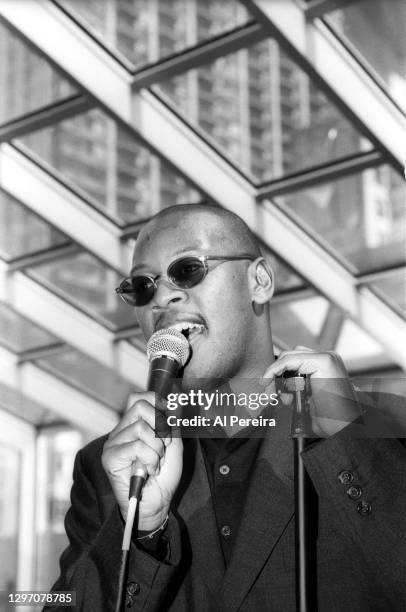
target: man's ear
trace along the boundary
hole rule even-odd
[[[263,257],[259,257],[251,263],[248,269],[248,273],[249,285],[251,293],[252,301],[258,304],[264,304],[269,302],[274,292],[274,275],[272,270],[267,261]]]

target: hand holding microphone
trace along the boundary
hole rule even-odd
[[[189,353],[189,344],[183,335],[175,329],[159,330],[152,335],[148,343],[147,352],[151,363],[148,385],[149,392],[134,394],[137,399],[110,434],[104,446],[102,462],[124,519],[127,517],[131,475],[136,474],[146,479],[139,508],[138,530],[153,531],[161,525],[167,515],[172,498],[176,490],[182,472],[183,446],[180,437],[173,438],[169,435],[163,439],[156,434],[156,425],[155,392],[165,397],[170,391],[172,380],[187,360]]]

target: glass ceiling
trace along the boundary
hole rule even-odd
[[[406,114],[406,4],[403,0],[368,0],[368,2],[355,2],[353,5],[349,4],[341,9],[329,13],[326,19],[340,35],[358,51],[372,70],[377,73],[384,84],[388,93]]]
[[[90,253],[84,252],[55,261],[26,268],[27,274],[60,296],[71,304],[79,307],[111,329],[115,330],[136,325],[134,310],[130,308],[115,294],[114,289],[122,281],[122,276],[102,263]]]
[[[102,365],[81,352],[74,349],[69,349],[52,356],[40,358],[35,360],[36,365],[43,368],[70,384],[76,387],[95,398],[104,404],[119,412],[123,411],[126,407],[128,395],[132,392],[137,391],[137,387],[115,373],[109,368]]]
[[[0,302],[0,344],[2,344],[7,348],[15,353],[20,354],[28,350],[41,348],[60,343],[59,339],[52,334],[17,313],[7,304]]]
[[[42,426],[61,422],[60,417],[51,411],[29,398],[5,385],[0,382],[0,409],[15,415],[31,424],[35,426]]]
[[[196,3],[185,0],[168,0],[157,2],[146,0],[124,1],[117,3],[106,0],[59,0],[59,4],[68,10],[73,16],[81,18],[86,25],[99,35],[104,44],[118,51],[131,62],[132,68],[139,69],[145,65],[152,64],[192,47],[201,42],[215,37],[246,23],[249,19],[246,9],[236,0],[208,0]]]
[[[406,318],[406,274],[404,269],[397,272],[393,272],[382,278],[371,283],[372,290],[383,297],[388,303],[398,311],[400,315]]]
[[[71,83],[65,79],[42,57],[13,33],[0,21],[0,124],[13,120],[22,115],[29,113],[73,95],[78,92]]]
[[[38,252],[44,251],[53,247],[73,244],[69,238],[36,215],[28,210],[27,208],[4,191],[0,190],[0,258],[6,261],[10,262],[21,257]]]
[[[57,171],[60,176],[105,213],[119,223],[130,223],[148,218],[162,208],[174,204],[199,201],[205,198],[196,189],[166,162],[155,155],[139,142],[133,134],[123,128],[99,109],[92,110],[20,138],[19,140]]]
[[[292,60],[275,40],[269,39],[250,47],[222,57],[207,65],[190,71],[153,86],[154,91],[165,96],[192,126],[198,126],[214,145],[243,172],[259,183],[275,179],[359,152],[371,149],[371,145],[343,115],[314,81]]]
[[[377,167],[292,193],[275,197],[274,201],[295,218],[300,220],[303,227],[329,248],[358,274],[374,271],[393,266],[406,264],[406,186],[400,175],[387,165]]]
[[[261,183],[278,190],[272,200],[279,215],[294,222],[298,235],[304,234],[342,267],[353,287],[366,286],[374,292],[382,308],[389,308],[388,320],[400,320],[406,309],[406,192],[399,166],[375,136],[363,128],[363,116],[355,119],[308,68],[307,60],[297,62],[283,38],[238,43],[232,52],[208,51],[203,44],[254,21],[238,0],[119,0],[60,0],[51,4],[61,13],[54,26],[66,23],[100,57],[130,80],[147,66],[156,66],[158,76],[148,95],[168,125],[180,125],[179,130],[191,142],[224,173],[245,189],[255,200]],[[6,136],[11,143],[22,143],[34,156],[21,162],[57,195],[61,182],[76,193],[81,223],[92,220],[79,246],[53,214],[60,200],[50,198],[47,207],[42,207],[40,217],[27,189],[22,197],[11,176],[0,175],[0,278],[3,300],[0,304],[0,344],[116,411],[125,408],[128,393],[141,386],[136,355],[145,353],[145,342],[137,326],[134,311],[123,304],[113,290],[128,270],[126,245],[145,220],[162,208],[176,203],[210,201],[211,186],[178,160],[178,142],[174,140],[172,157],[142,129],[143,139],[136,136],[137,124],[124,121],[101,95],[87,96],[95,80],[93,73],[82,79],[72,64],[72,83],[58,71],[58,55],[48,46],[40,53],[1,21],[0,26],[0,123],[20,119],[24,124],[24,136],[12,126]],[[275,344],[282,349],[299,345],[340,352],[352,373],[372,368],[398,367],[395,359],[360,318],[352,317],[329,296],[309,266],[308,275],[287,265],[290,243],[275,251],[271,235],[264,237],[263,249],[276,273],[276,296],[270,307]],[[405,109],[405,83],[404,4],[394,0],[389,11],[384,0],[349,3],[324,17],[342,40],[360,53],[398,105]],[[95,359],[95,350],[86,351],[86,331],[78,344],[76,317],[71,315],[72,345],[64,345],[50,330],[46,308],[34,318],[42,323],[38,327],[19,313],[17,266],[34,281],[33,290],[51,300],[53,294],[100,324],[104,342],[110,342],[111,359]],[[37,425],[61,419],[6,385],[0,373],[0,406]],[[121,266],[108,251],[102,262],[91,253],[98,225],[123,251]],[[90,111],[58,111],[57,119],[43,119],[42,108],[57,109],[59,103],[75,93],[88,100]],[[242,205],[225,183],[217,185],[217,204],[225,207]],[[197,62],[184,55],[185,71],[177,75],[164,61],[193,48]],[[29,352],[59,346],[56,351],[30,356]],[[127,380],[128,372],[134,372],[133,384]],[[26,0],[27,6],[34,7],[36,0]],[[59,248],[72,245],[77,251]],[[9,150],[2,144],[0,155]],[[102,69],[98,79],[107,78]]]

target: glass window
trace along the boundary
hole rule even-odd
[[[65,79],[42,57],[6,27],[4,23],[0,22],[0,123],[4,123],[41,108],[51,103],[59,101],[77,92],[70,82]]]
[[[152,88],[157,92],[164,95],[185,117],[190,123],[201,128],[207,137],[237,166],[256,181],[263,182],[334,160],[372,147],[339,111],[309,76],[290,59],[276,41],[269,39],[253,46],[220,58],[210,64],[159,83]]]
[[[298,345],[305,346],[312,349],[320,349],[319,338],[328,309],[329,304],[327,300],[320,296],[317,296],[308,298],[293,300],[289,302],[271,302],[270,306],[272,330],[275,344],[286,349],[291,349]],[[334,347],[325,346],[324,349],[330,349]]]
[[[354,372],[366,370],[369,368],[374,368],[377,364],[381,367],[390,362],[390,358],[385,354],[381,345],[353,321],[347,318],[344,322],[336,348],[337,353],[342,357],[347,368]]]
[[[39,436],[37,447],[38,452],[37,469],[37,490],[38,498],[36,510],[37,520],[37,541],[36,588],[42,590],[49,590],[59,575],[59,557],[68,544],[63,521],[70,504],[70,493],[74,460],[77,451],[83,446],[84,437],[81,432],[73,429],[57,428],[52,427],[43,430]]]
[[[74,349],[70,349],[63,352],[47,357],[34,360],[37,365],[44,368],[67,382],[89,394],[115,410],[120,411],[125,410],[129,394],[137,390],[135,386],[117,374],[113,370],[102,365],[97,361]]]
[[[36,348],[44,347],[60,342],[57,338],[45,330],[24,317],[15,312],[11,307],[4,303],[0,302],[0,344],[2,344],[15,353],[21,353],[28,350]]]
[[[8,412],[13,414],[36,426],[46,425],[55,422],[60,421],[60,417],[21,393],[1,383],[0,384],[0,412],[2,408]]]
[[[366,2],[357,2],[351,3],[341,9],[329,13],[327,21],[355,47],[381,78],[385,84],[389,93],[405,113],[406,111],[406,4],[403,0],[370,0]]]
[[[97,108],[88,112],[23,137],[19,140],[46,161],[86,197],[89,197],[94,204],[119,223],[129,223],[148,218],[160,209],[174,204],[199,201],[204,198],[191,185],[166,162],[159,158],[139,143],[135,136],[127,129],[123,128]]]
[[[203,2],[196,0],[120,0],[113,2],[106,0],[60,0],[60,4],[73,14],[80,17],[86,25],[91,27],[109,46],[115,48],[137,68],[160,60],[191,47],[202,41],[209,39],[226,32],[248,21],[247,10],[235,0],[207,0]]]
[[[4,610],[8,609],[8,604],[7,593],[16,589],[16,582],[18,563],[18,537],[20,474],[20,467],[21,459],[19,451],[1,441],[0,446],[0,609]]]
[[[14,259],[48,249],[57,246],[71,244],[69,238],[47,223],[5,192],[0,189],[0,257],[8,262]]]
[[[406,319],[406,269],[388,274],[386,276],[370,284],[372,290],[380,296],[393,307],[395,307],[402,316]]]
[[[355,271],[362,273],[404,263],[406,259],[406,187],[401,177],[389,166],[385,165],[330,182],[282,196],[276,196],[273,200],[281,205],[310,233],[314,234],[327,246],[335,251],[354,267]]]
[[[46,286],[74,305],[78,306],[100,320],[104,324],[113,329],[136,325],[134,309],[125,304],[115,292],[114,288],[118,286],[123,277],[102,263],[91,254],[84,252],[79,254],[25,269],[28,275]]]

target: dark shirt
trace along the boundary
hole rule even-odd
[[[255,460],[262,442],[262,438],[251,438],[233,437],[228,439],[204,438],[200,439],[213,501],[213,507],[215,512],[220,542],[226,567],[229,564],[248,492],[248,488]]]

